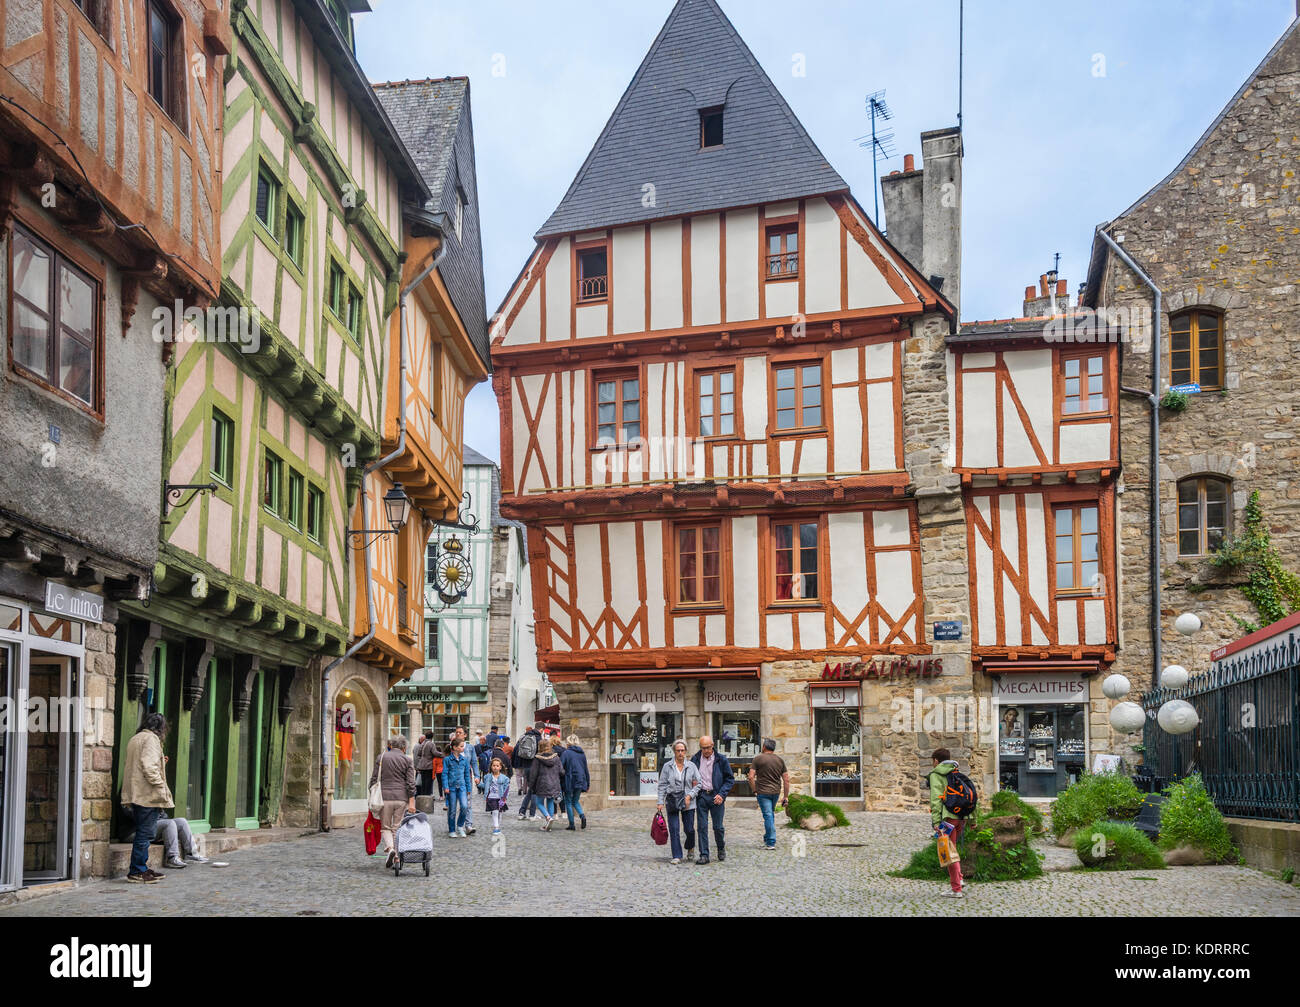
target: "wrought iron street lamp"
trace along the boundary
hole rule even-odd
[[[347,530],[349,541],[352,537],[375,536],[399,533],[408,519],[411,503],[410,499],[406,494],[401,483],[397,483],[385,494],[383,501],[386,517],[391,528]],[[352,548],[361,550],[372,540],[368,539]]]

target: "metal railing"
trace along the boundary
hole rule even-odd
[[[778,253],[768,255],[768,279],[797,276],[799,258],[798,253]]]
[[[1140,702],[1147,716],[1143,739],[1145,768],[1158,788],[1198,771],[1218,809],[1230,816],[1300,823],[1300,638],[1290,633],[1285,640],[1241,659],[1223,661],[1205,674],[1194,676],[1183,689],[1156,689],[1142,695]],[[1161,705],[1172,699],[1184,699],[1196,709],[1200,723],[1194,731],[1178,737],[1159,728],[1155,717]]]
[[[607,275],[583,277],[579,279],[578,301],[584,301],[604,298],[607,294]]]

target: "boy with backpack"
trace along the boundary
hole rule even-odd
[[[957,770],[957,763],[946,748],[939,748],[932,753],[933,770],[928,775],[932,824],[939,849],[940,861],[947,867],[952,891],[943,894],[952,898],[964,898],[960,860],[955,855],[968,817],[973,814],[978,800],[977,792],[971,780]]]

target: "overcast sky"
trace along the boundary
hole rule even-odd
[[[1018,315],[1025,286],[1051,267],[1055,251],[1072,296],[1084,274],[1093,228],[1123,211],[1175,166],[1294,18],[1297,0],[1098,0],[1045,4],[1038,0],[967,0],[965,17],[963,280],[963,320]],[[463,75],[470,77],[488,312],[493,314],[533,248],[532,235],[557,205],[673,6],[673,0],[602,2],[567,0],[371,0],[375,11],[357,18],[357,56],[372,81]],[[812,137],[869,214],[874,210],[871,156],[856,140],[869,130],[864,95],[883,88],[894,116],[897,156],[880,173],[902,168],[902,154],[919,152],[919,132],[956,124],[958,107],[958,0],[797,0],[720,0],[721,6]],[[498,461],[498,416],[489,384],[475,387],[466,408],[464,441]]]

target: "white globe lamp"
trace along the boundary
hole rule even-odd
[[[1160,677],[1160,687],[1175,690],[1183,688],[1187,683],[1190,677],[1188,671],[1180,665],[1170,665],[1163,670]]]
[[[1191,636],[1202,628],[1202,623],[1199,617],[1195,613],[1187,612],[1178,616],[1173,624],[1176,631],[1185,636]]]
[[[1142,707],[1133,702],[1121,702],[1112,708],[1109,717],[1112,727],[1123,734],[1131,734],[1141,729],[1145,723],[1146,717]]]
[[[1160,727],[1169,734],[1178,735],[1186,734],[1195,729],[1199,722],[1199,718],[1194,707],[1185,700],[1171,700],[1162,705],[1157,714],[1157,720]]]
[[[1112,674],[1105,679],[1102,684],[1102,690],[1105,697],[1114,700],[1121,700],[1130,693],[1132,683],[1122,674]]]

